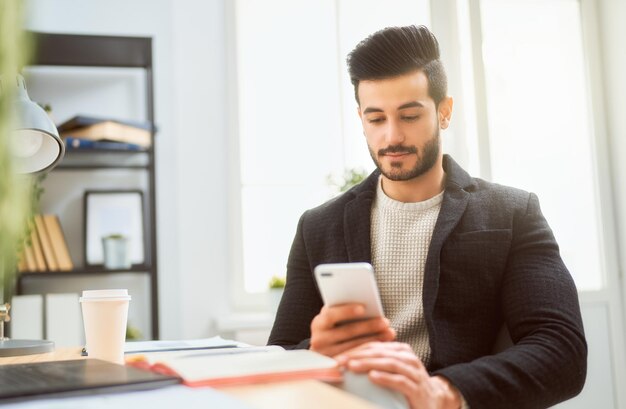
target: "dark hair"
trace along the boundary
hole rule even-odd
[[[433,33],[424,26],[416,26],[412,25],[403,27],[389,27],[376,32],[360,42],[349,54],[347,58],[347,64],[357,103],[359,103],[358,92],[359,82],[363,80],[377,80],[390,78],[406,74],[413,71],[420,70],[425,74],[428,80],[428,90],[429,94],[437,106],[447,95],[447,77],[442,63],[440,59],[439,45]]]

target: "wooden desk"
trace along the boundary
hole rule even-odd
[[[255,385],[221,388],[221,391],[238,399],[257,409],[293,408],[298,409],[343,409],[347,408],[354,409],[375,409],[376,406],[364,400],[321,382],[312,380],[305,381],[281,382]],[[50,353],[0,358],[0,365],[4,364],[38,362],[77,359],[88,359],[80,356],[80,348],[60,348]]]

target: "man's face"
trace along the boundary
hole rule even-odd
[[[383,80],[361,81],[358,86],[359,112],[370,153],[376,165],[387,179],[398,181],[403,181],[416,178],[430,170],[441,156],[439,132],[440,122],[439,115],[442,119],[442,127],[446,127],[449,115],[445,116],[438,112],[434,101],[428,94],[428,79],[422,71],[416,71],[411,73]]]

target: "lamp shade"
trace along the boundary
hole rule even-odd
[[[17,115],[17,125],[11,141],[11,149],[18,173],[39,173],[49,171],[57,165],[63,157],[65,152],[65,147],[54,124],[43,108],[31,101],[28,95],[24,78],[20,75],[16,75],[17,90],[15,104]]]

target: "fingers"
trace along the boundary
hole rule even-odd
[[[324,307],[311,323],[311,332],[310,349],[329,356],[335,355],[353,348],[361,344],[373,341],[392,341],[396,335],[395,331],[389,327],[389,321],[382,317],[364,319],[365,308],[359,304],[346,304],[341,306]],[[338,326],[337,324],[346,321],[353,321]]]
[[[353,372],[360,373],[368,373],[371,371],[377,371],[402,375],[417,383],[421,382],[429,376],[419,361],[415,356],[413,359],[407,359],[407,357],[399,358],[395,357],[386,357],[368,358],[348,361],[347,368]]]
[[[424,395],[428,396],[429,386],[429,376],[423,366],[415,366],[401,360],[394,358],[371,358],[369,359],[350,361],[347,367],[352,371],[358,373],[366,373],[371,382],[382,387],[390,389],[400,393],[406,398],[410,408],[430,407],[432,402],[424,406]],[[429,402],[428,397],[425,401]]]
[[[351,324],[322,331],[312,332],[310,343],[310,349],[328,356],[333,356],[357,347],[358,345],[374,341],[379,341],[383,342],[392,341],[396,335],[395,330],[389,327],[386,321],[378,319],[370,320]]]
[[[324,306],[319,313],[314,319],[312,323],[312,327],[315,326],[319,328],[325,328],[329,329],[335,326],[342,321],[347,321],[362,318],[365,313],[364,305],[352,303],[353,304],[347,304],[330,307]]]
[[[384,342],[395,337],[395,331],[391,330],[385,332],[367,336],[363,336],[327,346],[321,350],[316,350],[313,345],[313,337],[311,340],[311,349],[317,352],[319,352],[332,357],[354,348],[362,344],[372,342],[380,341]]]
[[[334,357],[337,360],[342,364],[346,363],[350,360],[356,360],[364,358],[384,357],[393,355],[394,356],[403,357],[406,359],[419,366],[424,366],[415,355],[411,347],[407,343],[393,342],[371,342],[359,346]]]
[[[396,342],[378,343],[374,342],[372,343],[364,344],[347,352],[346,355],[350,357],[368,356],[372,356],[376,354],[387,354],[391,352],[407,352],[413,354],[413,350],[410,345],[402,342]]]
[[[462,404],[462,398],[460,392],[446,380],[437,376],[424,378],[421,382],[415,382],[403,375],[378,371],[374,370],[369,372],[368,376],[371,381],[376,384],[396,391],[403,394],[407,400],[411,408],[437,407],[438,408],[460,408]]]
[[[369,378],[374,384],[397,391],[406,397],[410,404],[413,401],[418,389],[417,385],[404,375],[373,370],[368,375]]]
[[[360,345],[335,357],[339,364],[344,366],[353,372],[362,373],[373,371],[379,371],[403,375],[415,382],[421,382],[428,374],[422,362],[415,354],[408,344],[393,342],[372,342],[366,344]]]
[[[389,321],[384,318],[374,318],[365,320],[342,325],[332,329],[334,330],[329,332],[329,341],[333,343],[339,343],[359,337],[361,337],[382,332],[389,328]]]
[[[459,408],[462,400],[459,391],[451,385],[447,379],[436,376],[430,377],[423,364],[408,344],[394,342],[371,342],[366,344],[359,345],[335,357],[338,362],[349,370],[356,373],[367,373],[370,380],[376,384],[396,391],[404,395],[411,408],[435,407],[440,408]]]

